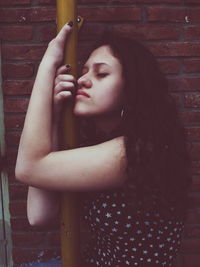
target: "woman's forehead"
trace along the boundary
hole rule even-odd
[[[102,46],[96,49],[92,52],[84,66],[88,67],[91,65],[100,66],[104,66],[111,67],[116,64],[119,64],[119,60],[115,57],[112,54],[112,52],[109,46],[107,45],[103,46]]]

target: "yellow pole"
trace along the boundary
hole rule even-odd
[[[78,198],[77,194],[68,192],[63,194],[61,202],[61,247],[62,267],[80,267],[80,255],[79,257],[80,250],[79,246],[80,242],[79,235],[79,225],[78,202]],[[71,74],[77,77],[77,32],[78,28],[77,23],[76,0],[57,0],[57,30],[59,31],[65,23],[69,21],[73,21],[73,30],[68,40],[66,49],[65,51],[64,64],[70,64],[72,67]],[[77,136],[76,123],[73,117],[72,110],[73,102],[67,104],[63,111],[62,118],[61,128],[61,132],[62,148],[67,149],[74,148],[77,143]]]

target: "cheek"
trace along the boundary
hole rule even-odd
[[[106,107],[111,109],[119,106],[122,104],[123,92],[123,85],[121,81],[117,81],[115,82],[111,82],[106,84],[108,85],[102,85],[101,89],[97,92],[96,97],[95,99],[98,104],[98,105]]]

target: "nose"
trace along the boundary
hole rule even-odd
[[[87,88],[87,89],[91,88],[92,84],[92,82],[87,75],[82,75],[77,81],[79,89],[80,88]]]

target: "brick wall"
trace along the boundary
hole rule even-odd
[[[200,88],[200,0],[194,0],[84,0],[79,0],[79,14],[83,16],[86,22],[80,34],[80,58],[87,51],[88,41],[93,39],[102,32],[105,27],[111,27],[126,35],[133,35],[137,38],[144,41],[159,60],[161,68],[170,81],[170,89],[176,100],[179,107],[181,117],[187,129],[190,151],[193,162],[193,176],[194,184],[191,191],[192,206],[188,213],[188,219],[181,253],[177,263],[177,267],[200,267],[200,261],[200,141],[200,96],[198,92]],[[38,64],[48,42],[55,35],[55,1],[51,0],[0,0],[0,14],[3,66],[2,72],[3,76],[4,103],[8,164],[11,220],[13,241],[13,257],[15,265],[40,259],[46,259],[56,257],[59,253],[59,238],[56,230],[57,224],[46,229],[29,227],[26,217],[26,203],[27,187],[15,181],[14,176],[14,168],[18,143],[31,90]]]

